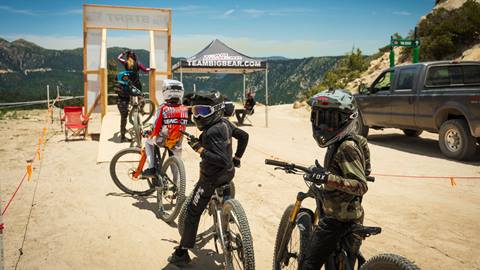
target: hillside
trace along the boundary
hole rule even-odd
[[[46,95],[45,87],[48,83],[52,87],[60,85],[61,95],[83,95],[82,72],[83,68],[82,57],[82,49],[66,50],[49,50],[22,39],[11,42],[0,38],[0,102],[9,102],[44,99]],[[279,56],[269,57],[269,79],[270,99],[273,104],[292,102],[301,90],[310,88],[320,82],[325,71],[331,68],[340,57],[313,57],[301,59],[289,59]],[[234,99],[240,98],[243,81],[241,75],[208,74],[184,75],[184,83],[187,91],[192,91],[194,83],[200,90],[217,89]],[[264,100],[264,73],[258,73],[247,75],[247,87],[257,91],[257,99]],[[111,62],[124,49],[116,47],[108,48],[108,58]],[[147,65],[149,64],[149,53],[145,50],[135,50],[141,61]],[[172,64],[176,63],[179,58],[172,58]],[[144,82],[148,87],[148,81],[144,75]]]
[[[439,0],[428,14],[422,16],[417,24],[418,34],[421,42],[420,51],[420,61],[453,60],[469,60],[480,61],[480,15],[480,0]],[[361,74],[358,78],[352,81],[347,85],[347,89],[355,92],[361,82],[369,86],[377,76],[385,69],[389,68],[389,47],[385,46],[371,59],[368,69]],[[410,51],[402,48],[395,48],[395,63],[398,65],[411,63]]]

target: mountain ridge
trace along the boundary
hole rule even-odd
[[[45,98],[46,93],[45,88],[48,83],[52,87],[59,84],[62,95],[83,95],[83,48],[63,50],[46,49],[24,39],[20,39],[10,42],[0,37],[0,102],[9,102],[35,100]],[[269,61],[269,87],[270,93],[269,97],[272,104],[293,102],[301,90],[311,87],[321,81],[324,72],[329,69],[341,58],[340,56],[310,57],[299,59],[290,59],[279,56],[266,57]],[[231,74],[209,74],[183,75],[183,81],[187,92],[192,91],[195,84],[197,90],[218,90],[235,100],[240,99],[243,86],[243,77]],[[257,92],[257,100],[264,101],[264,72],[258,72],[246,75],[247,81],[247,88]],[[116,47],[110,47],[107,51],[107,58],[110,63],[117,63],[117,69],[121,66],[116,59],[117,55],[126,48]],[[147,66],[149,65],[149,52],[145,50],[132,50],[137,53],[139,60]],[[144,89],[148,89],[148,80],[143,75]],[[181,58],[172,56],[172,65]],[[178,79],[179,74],[173,75]]]

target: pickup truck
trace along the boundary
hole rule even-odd
[[[367,138],[369,129],[397,128],[402,129],[406,136],[419,136],[424,130],[439,134],[439,146],[443,154],[449,158],[460,160],[469,160],[480,153],[480,61],[449,62],[445,61],[437,61],[397,66],[383,71],[367,89],[363,84],[359,88],[359,94],[354,95],[359,108],[359,116],[356,127],[356,132]]]

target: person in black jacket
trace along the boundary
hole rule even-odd
[[[240,161],[246,149],[248,142],[249,134],[238,128],[223,117],[224,106],[224,101],[223,97],[218,91],[213,92],[201,92],[194,94],[192,106],[193,120],[198,129],[202,131],[199,139],[193,139],[188,142],[193,150],[201,155],[200,170],[200,178],[193,191],[193,198],[187,207],[187,215],[185,219],[185,229],[180,242],[180,246],[176,247],[175,251],[168,259],[169,262],[178,265],[188,264],[191,261],[187,250],[194,247],[196,236],[201,215],[208,203],[216,188],[229,183],[233,179],[235,172],[234,167],[240,167]],[[232,137],[238,140],[237,148],[233,158],[232,143]]]
[[[247,98],[243,109],[239,109],[235,110],[235,114],[239,125],[242,125],[247,115],[252,115],[254,112],[254,107],[256,103],[256,102],[253,97],[253,96],[249,91],[247,94]]]

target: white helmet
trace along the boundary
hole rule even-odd
[[[183,85],[180,81],[167,79],[163,81],[163,85],[162,92],[164,100],[177,99],[181,104],[184,93],[184,90]]]

